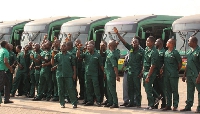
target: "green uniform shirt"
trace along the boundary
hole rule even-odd
[[[160,69],[163,65],[164,64],[164,60],[165,50],[164,48],[163,48],[159,50],[158,48],[159,58],[160,63],[158,68]]]
[[[130,72],[141,71],[142,70],[142,66],[144,57],[144,50],[141,48],[140,48],[136,51],[134,51],[134,49],[132,45],[126,44],[125,46],[129,51],[130,52],[129,55],[129,61],[127,67],[128,65],[128,71]]]
[[[49,61],[50,63],[51,59],[51,50],[47,51],[42,51],[40,54],[40,56]],[[42,67],[41,70],[43,72],[47,71],[48,72],[52,71],[51,70],[51,65],[47,65],[49,66]],[[42,60],[42,62],[41,60],[42,64],[46,63],[46,62]]]
[[[93,75],[91,76],[96,75],[98,76],[98,70],[99,66],[103,66],[102,61],[101,55],[96,51],[93,52],[95,53],[91,55],[89,52],[87,52],[81,55],[81,56],[85,61],[85,71],[86,75]]]
[[[71,55],[68,51],[66,54],[62,54],[62,52],[60,52],[54,56],[55,63],[56,61],[57,63],[57,67],[58,65],[56,73],[56,77],[72,77],[73,75],[73,66],[75,66],[75,59],[73,55]]]
[[[105,72],[107,76],[116,76],[114,71],[114,67],[118,67],[118,57],[117,59],[115,55],[113,50],[113,52],[110,51],[107,56],[106,58],[105,65]]]
[[[7,49],[3,48],[1,48],[0,51],[0,70],[4,70],[7,71],[8,69],[5,64],[4,62],[4,58],[7,58],[9,62],[9,53]]]
[[[167,76],[172,77],[176,77],[180,76],[178,74],[179,70],[178,72],[178,66],[182,61],[181,57],[178,51],[174,49],[170,52],[168,50],[165,52],[164,63],[164,75]]]
[[[14,52],[13,51],[9,51],[9,64],[11,65],[15,64],[14,63],[17,59],[17,58]]]
[[[187,68],[186,72],[186,76],[192,76],[196,78],[198,75],[200,71],[200,48],[198,45],[194,51],[192,51],[192,49],[189,50],[187,54],[187,63],[186,68]]]
[[[18,63],[22,65],[23,69],[18,68],[18,71],[23,72],[28,72],[30,64],[30,53],[27,53],[24,58],[24,52],[20,52],[17,57],[17,59]]]
[[[159,55],[157,50],[154,46],[152,49],[150,49],[147,47],[146,46],[145,52],[143,65],[144,67],[144,72],[149,72],[149,70],[151,66],[151,65],[155,65],[156,67],[153,72],[156,72],[158,68],[159,64]]]
[[[43,51],[41,50],[37,51],[39,52],[33,51],[32,53],[35,59],[36,58],[37,60],[38,56],[38,55],[41,55],[39,54]],[[34,66],[41,66],[41,61],[35,62],[34,60],[33,62]],[[40,74],[40,69],[35,69],[35,73],[38,74]]]

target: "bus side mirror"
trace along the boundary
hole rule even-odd
[[[145,34],[147,33],[143,32],[142,33],[142,39],[145,39]]]
[[[165,31],[163,30],[162,37],[163,41],[165,38]]]

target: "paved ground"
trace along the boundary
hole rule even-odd
[[[99,114],[103,113],[103,114],[107,113],[107,114],[111,113],[115,114],[119,114],[144,113],[151,114],[170,113],[182,113],[178,111],[176,112],[169,111],[165,112],[164,112],[160,110],[152,110],[148,111],[144,110],[144,107],[148,106],[147,105],[146,95],[144,91],[144,89],[142,86],[142,108],[139,109],[135,108],[129,108],[121,107],[118,109],[112,109],[101,107],[92,106],[86,107],[80,104],[77,109],[73,109],[71,104],[66,104],[66,108],[62,109],[59,104],[58,102],[37,101],[30,101],[32,100],[27,98],[21,97],[17,97],[10,99],[12,100],[16,103],[12,104],[2,104],[0,108],[0,114],[54,114],[71,113],[88,114],[92,113],[95,114]],[[185,104],[186,96],[186,83],[183,83],[180,78],[179,83],[179,92],[180,98],[179,109],[184,108]],[[117,90],[118,94],[119,104],[121,104],[123,103],[122,96],[122,83],[123,77],[121,77],[121,82],[117,82]],[[196,110],[197,102],[197,90],[195,93],[194,107],[192,107],[192,111],[194,112]],[[193,112],[186,112],[188,113],[192,113]],[[82,102],[81,100],[80,103]]]

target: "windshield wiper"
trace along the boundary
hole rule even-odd
[[[125,33],[122,33],[121,37],[124,38],[124,37],[127,33],[128,32],[123,32]],[[119,44],[120,42],[120,40],[117,35],[118,40],[117,38],[116,40]]]
[[[102,34],[102,39],[104,42],[107,36],[107,34],[105,34],[105,32]],[[104,36],[105,35],[105,38]]]
[[[1,40],[5,34],[1,34],[0,39]]]
[[[72,36],[74,40],[73,41],[73,42],[77,39],[80,34],[80,32],[78,32],[78,33],[73,36],[75,37]],[[76,35],[78,36],[75,36]]]
[[[200,30],[196,30],[191,36],[195,36],[199,31]]]
[[[114,39],[111,33],[109,32],[108,32],[110,40],[114,40]]]
[[[34,41],[39,34],[40,32],[39,30],[34,37],[33,35],[34,38],[31,38],[31,41]]]
[[[183,45],[181,46],[180,50],[184,47],[186,42],[186,38],[185,38],[187,34],[184,34],[179,31],[178,30],[179,35],[183,41]],[[185,37],[184,38],[184,36],[185,36]]]

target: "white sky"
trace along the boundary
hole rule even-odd
[[[183,15],[183,16],[196,14],[200,13],[200,0],[0,0],[0,21],[14,20],[18,19],[35,19],[48,17],[53,16],[82,16],[86,17],[91,16],[102,16],[106,15],[111,16],[125,16],[141,14],[151,14],[174,15]]]

